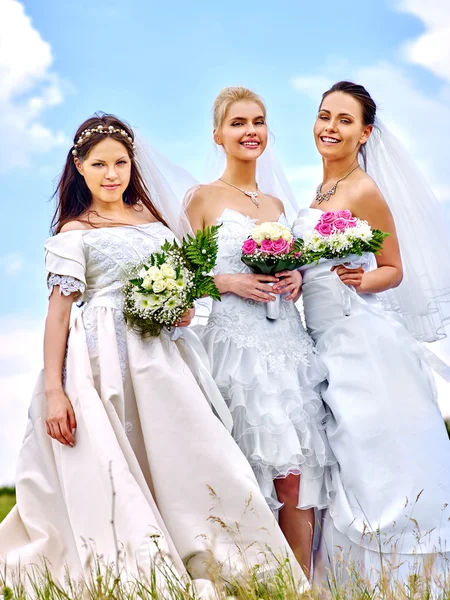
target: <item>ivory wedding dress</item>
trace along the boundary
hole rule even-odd
[[[260,564],[262,571],[276,570],[276,556],[289,555],[299,590],[309,587],[258,487],[249,464],[222,423],[212,412],[209,402],[224,402],[203,363],[207,360],[202,346],[193,331],[184,329],[175,342],[166,330],[159,337],[143,340],[127,328],[121,309],[124,270],[129,263],[139,261],[160,248],[165,239],[174,239],[172,234],[161,222],[143,225],[70,231],[51,237],[45,244],[49,284],[64,294],[77,293],[86,303],[70,329],[65,370],[65,390],[75,410],[77,424],[75,448],[65,447],[46,434],[46,404],[43,373],[38,380],[30,408],[28,424],[17,468],[17,505],[0,526],[0,557],[10,571],[46,559],[54,577],[63,580],[65,567],[73,577],[88,574],[97,555],[105,565],[115,560],[118,542],[120,566],[127,574],[150,573],[150,566],[164,555],[181,577],[186,576],[185,563],[196,581],[211,577],[208,565],[212,560],[222,564],[226,576],[237,576]],[[197,590],[205,594],[209,584],[204,582]],[[115,491],[113,513],[113,484]]]

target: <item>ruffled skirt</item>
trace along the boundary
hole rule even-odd
[[[266,319],[259,323],[261,329],[245,339],[234,334],[236,323],[229,328],[230,321],[212,313],[207,326],[197,326],[196,330],[208,354],[214,379],[229,407],[233,418],[233,436],[242,451],[249,461],[262,491],[272,509],[278,509],[282,506],[276,496],[274,480],[292,474],[301,475],[298,508],[323,508],[329,505],[332,494],[329,467],[335,463],[324,432],[327,414],[318,392],[322,379],[312,345],[301,324],[300,317],[293,304],[290,317],[298,326],[294,328],[284,320],[270,321]],[[298,336],[292,334],[296,329]]]

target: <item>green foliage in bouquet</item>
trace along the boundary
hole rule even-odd
[[[303,253],[303,239],[296,239],[294,242],[289,254],[279,255],[257,252],[251,255],[247,255],[243,254],[241,258],[242,262],[252,269],[254,272],[267,275],[273,275],[282,271],[289,270],[295,270],[308,263],[307,257]]]
[[[355,255],[362,256],[363,253],[372,253],[376,255],[380,254],[385,239],[391,235],[378,229],[372,229],[372,237],[370,240],[356,239],[352,240],[351,245],[342,251],[328,247],[314,251],[310,249],[306,250],[304,256],[306,264],[318,263],[320,259],[330,259],[343,258],[349,255]]]
[[[144,337],[154,337],[159,335],[163,327],[172,327],[186,311],[194,306],[194,300],[207,296],[215,300],[221,300],[220,294],[210,273],[216,264],[218,248],[217,237],[219,226],[213,226],[198,231],[194,236],[188,235],[181,241],[165,241],[159,252],[152,253],[145,261],[130,268],[123,290],[124,296],[124,315],[128,326]]]
[[[221,300],[220,293],[214,282],[213,278],[207,274],[216,266],[218,247],[217,236],[220,225],[215,225],[202,230],[198,230],[195,237],[188,235],[182,240],[181,249],[188,268],[194,274],[193,281],[193,289],[191,290],[192,300],[192,306],[194,300],[205,296],[209,296],[214,300]],[[164,252],[165,246],[168,242],[161,248]]]

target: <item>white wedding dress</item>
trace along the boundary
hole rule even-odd
[[[266,500],[273,509],[281,508],[274,487],[274,479],[292,474],[301,474],[298,508],[321,508],[328,506],[331,494],[329,466],[335,462],[329,449],[324,432],[325,410],[317,390],[323,378],[317,366],[313,343],[303,326],[299,312],[292,301],[281,300],[279,319],[269,320],[266,316],[266,304],[231,294],[223,294],[221,301],[214,301],[207,325],[195,327],[209,356],[214,378],[228,405],[233,417],[233,436],[252,466]],[[241,260],[242,246],[257,221],[232,209],[225,209],[218,222],[221,226],[218,233],[219,250],[215,273],[252,273]],[[288,225],[283,214],[279,220]]]
[[[210,577],[209,567],[212,559],[223,564],[224,576],[233,577],[259,564],[262,571],[276,568],[275,556],[290,555],[299,591],[308,585],[258,487],[250,466],[222,423],[215,416],[193,373],[197,375],[203,388],[223,399],[200,359],[208,360],[194,332],[185,329],[175,342],[165,330],[160,337],[143,340],[126,327],[121,309],[124,268],[158,250],[165,239],[173,239],[172,233],[159,222],[140,226],[106,228],[60,233],[45,242],[49,286],[57,286],[65,294],[78,291],[86,302],[70,330],[65,371],[65,390],[74,407],[77,423],[75,448],[66,447],[47,436],[45,423],[46,405],[43,373],[39,378],[31,404],[27,429],[17,468],[17,505],[0,526],[0,563],[10,571],[47,558],[53,577],[62,581],[66,566],[73,577],[88,575],[97,555],[105,565],[116,560],[116,534],[119,551],[119,566],[127,575],[150,574],[150,566],[166,555],[180,577],[186,576],[184,562],[197,582]],[[206,581],[197,591],[209,594]],[[157,549],[153,535],[159,535]],[[113,511],[112,483],[115,489]]]
[[[422,349],[401,323],[384,311],[375,294],[359,295],[341,282],[330,266],[344,262],[323,260],[317,265],[303,267],[303,301],[307,328],[317,345],[317,351],[328,381],[323,387],[323,399],[333,414],[326,427],[328,440],[340,467],[333,470],[332,479],[336,494],[323,522],[321,543],[316,560],[315,580],[324,579],[327,568],[339,569],[341,553],[347,562],[341,566],[341,576],[345,577],[352,558],[374,582],[380,577],[381,568],[392,571],[394,577],[407,577],[408,572],[422,568],[425,562],[434,559],[437,570],[445,568],[450,549],[450,444],[438,405],[433,378],[422,354]],[[294,225],[294,236],[301,237],[317,224],[321,211],[317,209],[302,209]],[[376,267],[374,256],[368,253],[360,262],[371,262],[371,268]]]

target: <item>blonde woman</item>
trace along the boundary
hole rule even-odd
[[[229,406],[234,422],[233,436],[252,466],[264,495],[272,509],[279,509],[279,524],[301,565],[309,572],[314,509],[326,507],[330,498],[326,468],[331,461],[322,426],[326,414],[320,398],[314,389],[320,384],[321,378],[316,366],[313,344],[303,327],[295,302],[300,296],[301,277],[298,271],[281,273],[276,277],[254,274],[240,260],[242,244],[256,224],[269,221],[287,224],[282,201],[259,188],[256,176],[257,161],[266,149],[268,134],[265,104],[256,93],[240,86],[222,89],[214,104],[214,142],[222,148],[226,158],[226,167],[220,179],[194,190],[187,206],[193,230],[220,223],[219,252],[215,281],[222,295],[222,302],[214,302],[207,326],[199,328],[198,332],[209,355],[215,380]],[[266,304],[273,301],[273,290],[282,295],[280,318],[273,320],[266,319]]]

